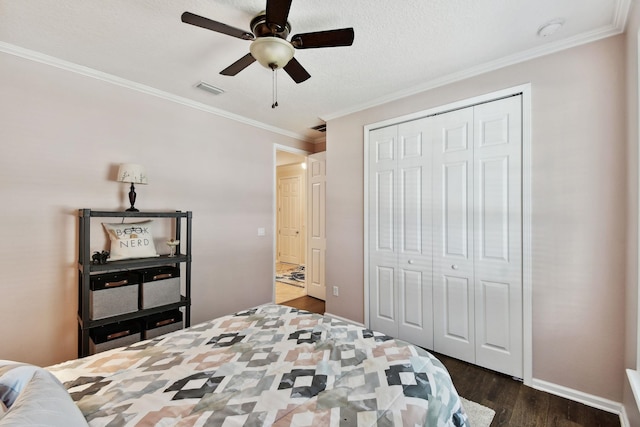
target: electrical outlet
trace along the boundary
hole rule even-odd
[[[339,290],[338,286],[333,286],[333,296],[338,297],[339,295]]]

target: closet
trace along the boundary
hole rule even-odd
[[[517,377],[522,378],[522,117],[521,96],[517,95],[369,131],[368,143],[368,249],[369,320],[371,328],[447,355]]]

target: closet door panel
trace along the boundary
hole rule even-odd
[[[468,317],[469,307],[469,295],[473,290],[470,282],[466,277],[444,276],[444,280],[445,302],[444,306],[445,310],[445,335],[456,340],[461,340],[468,343],[471,339],[469,316]]]
[[[468,185],[469,181],[469,169],[472,162],[466,161],[446,163],[442,164],[442,178],[439,183],[441,188],[435,190],[442,195],[441,206],[441,230],[443,242],[443,256],[452,258],[469,259],[470,242],[469,223],[469,216],[470,212],[469,201],[470,189]]]
[[[413,271],[406,269],[402,269],[400,273],[401,275],[401,298],[403,309],[401,323],[406,326],[411,326],[422,329],[424,326],[422,313],[428,308],[423,306],[423,275],[421,271]]]
[[[479,159],[477,163],[478,177],[479,181],[477,187],[477,213],[478,217],[476,235],[479,240],[477,256],[479,260],[501,263],[509,261],[509,219],[509,157],[504,155],[486,159]]]
[[[431,160],[425,128],[427,121],[423,119],[398,125],[398,156],[397,169],[398,173],[396,226],[397,232],[398,288],[398,337],[418,345],[429,348],[433,348],[432,276],[432,269],[430,196]]]
[[[477,348],[476,353],[476,364],[517,377],[522,377],[522,237],[521,150],[522,139],[521,120],[521,96],[516,96],[476,106],[474,111],[475,125],[475,215],[474,234],[475,250],[476,323]]]
[[[388,266],[378,266],[376,269],[376,275],[374,281],[375,293],[377,297],[377,317],[388,321],[395,322],[396,317],[395,300],[395,285],[394,287],[395,268]]]
[[[381,170],[375,174],[375,186],[374,190],[375,194],[377,215],[376,216],[376,225],[374,231],[376,251],[382,253],[393,254],[395,247],[395,230],[394,226],[395,218],[395,204],[394,200],[395,196],[395,170]]]
[[[508,351],[510,346],[509,329],[502,326],[510,323],[509,312],[510,286],[506,283],[502,283],[482,281],[480,285],[482,289],[482,293],[483,300],[479,312],[484,315],[479,319],[479,328],[487,332],[483,336],[484,339],[479,343],[482,347],[492,348],[499,351]]]
[[[397,180],[397,126],[370,131],[369,182],[369,203],[368,207],[369,229],[369,292],[370,324],[371,328],[391,336],[397,336],[398,331],[397,272],[396,202]]]
[[[473,279],[474,275],[472,234],[473,202],[473,108],[467,108],[431,117],[429,122],[433,170],[433,194],[432,198],[433,228],[434,347],[436,351],[473,363],[475,348],[474,321],[474,298]]]
[[[401,195],[399,218],[400,236],[400,251],[404,254],[410,256],[421,256],[423,253],[423,216],[422,214],[424,202],[422,199],[423,177],[423,166],[415,166],[401,169],[400,184]]]

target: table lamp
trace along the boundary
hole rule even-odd
[[[139,210],[134,207],[136,196],[134,184],[148,184],[146,172],[143,166],[138,164],[126,163],[120,165],[117,177],[117,181],[120,182],[130,183],[129,199],[131,207],[125,210],[127,211],[138,212]]]

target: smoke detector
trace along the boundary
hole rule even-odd
[[[565,23],[564,19],[554,19],[554,20],[547,22],[539,27],[536,34],[540,37],[545,38],[550,36],[557,32]]]

